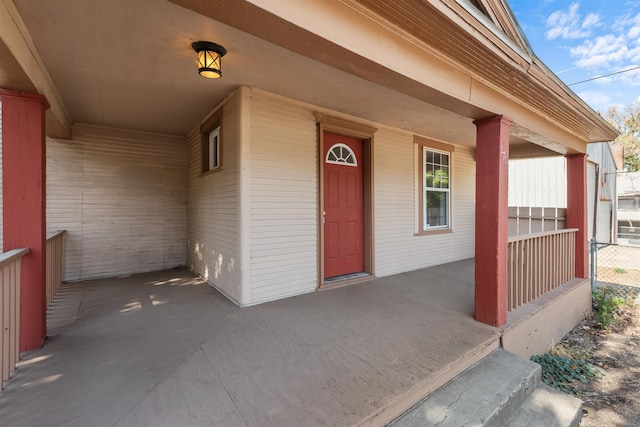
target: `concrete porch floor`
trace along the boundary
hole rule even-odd
[[[318,292],[241,309],[186,270],[172,270],[64,285],[52,305],[49,338],[43,348],[26,354],[0,397],[0,425],[5,426],[246,426],[383,425],[409,407],[499,346],[501,330],[473,321],[473,260],[466,260],[322,292]]]

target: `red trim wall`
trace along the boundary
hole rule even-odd
[[[3,250],[7,251],[12,249],[25,247],[30,249],[30,253],[23,258],[21,278],[20,351],[26,351],[43,346],[46,333],[46,297],[45,276],[46,272],[45,163],[45,111],[48,106],[44,96],[4,90],[0,90],[0,98],[2,102],[2,163],[3,185]]]
[[[576,235],[575,250],[576,257],[575,264],[575,276],[579,278],[588,278],[588,218],[587,195],[587,154],[577,154],[566,156],[567,164],[567,228],[578,228],[579,230]]]
[[[476,216],[475,239],[475,320],[494,326],[500,326],[506,323],[508,307],[508,274],[507,257],[508,235],[508,180],[509,134],[510,120],[501,115],[487,119],[474,121],[477,128],[476,153]]]

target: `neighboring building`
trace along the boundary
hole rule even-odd
[[[624,168],[610,143],[600,143],[598,144],[591,144],[586,148],[589,156],[588,202],[590,207],[589,212],[589,235],[595,238],[598,242],[609,243],[616,243],[617,239],[618,183],[618,172]]]
[[[533,208],[530,221],[534,224],[534,230],[527,231],[527,227],[519,227],[520,232],[551,230],[565,227],[564,210],[567,205],[567,195],[566,162],[564,157],[544,157],[546,158],[514,159],[509,161],[509,207],[520,207],[520,212],[528,212],[525,208]],[[588,235],[599,242],[616,243],[618,224],[617,218],[618,206],[616,177],[623,166],[610,143],[591,143],[587,147],[588,158],[587,170]],[[516,234],[515,219],[511,219],[511,234]],[[554,209],[560,208],[559,215]]]
[[[617,213],[618,237],[618,242],[634,245],[640,245],[640,172],[632,172],[628,173],[620,173],[618,176],[618,209]]]
[[[498,327],[507,321],[507,187],[509,158],[565,155],[568,181],[567,228],[576,228],[574,277],[587,278],[587,154],[590,142],[614,140],[618,133],[553,74],[533,53],[505,1],[429,0],[346,0],[201,2],[194,0],[115,2],[6,0],[0,4],[0,61],[4,182],[25,178],[26,199],[4,192],[5,250],[17,244],[32,247],[33,270],[38,272],[44,221],[44,138],[38,138],[46,131],[46,222],[49,229],[67,229],[64,280],[82,280],[186,265],[239,306],[252,305],[340,285],[476,257],[476,319]],[[196,74],[191,42],[208,39],[226,46],[220,80],[206,80]],[[23,301],[37,324],[40,307],[37,293],[25,293]],[[26,216],[20,213],[27,202],[32,203]]]

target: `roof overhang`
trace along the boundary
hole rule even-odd
[[[184,135],[233,89],[244,84],[367,120],[459,144],[475,145],[474,119],[507,114],[513,121],[511,136],[512,151],[527,155],[567,154],[585,151],[587,142],[615,139],[617,132],[566,87],[527,50],[526,39],[514,37],[518,25],[505,32],[466,0],[396,0],[391,7],[386,0],[238,0],[231,2],[137,0],[134,4],[125,0],[81,2],[66,0],[48,2],[25,0],[0,0],[0,79],[0,85],[30,87],[45,95],[52,106],[53,125],[47,127],[51,136],[64,136],[71,122],[78,122],[172,134]],[[223,59],[223,78],[213,83],[196,75],[191,41],[208,40],[224,45],[229,52]],[[492,4],[496,21],[507,19],[510,13],[498,10],[500,0],[481,0]]]

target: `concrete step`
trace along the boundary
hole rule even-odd
[[[502,349],[498,349],[420,402],[388,425],[392,427],[421,427],[428,426],[449,427],[476,426],[506,426],[529,396],[539,386],[541,371],[539,365],[508,352]]]
[[[582,416],[582,401],[574,397],[549,387],[544,384],[540,384],[523,404],[518,411],[510,421],[508,426],[513,427],[536,427],[540,426],[549,427],[579,427]]]

